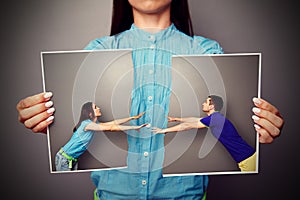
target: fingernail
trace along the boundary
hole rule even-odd
[[[147,124],[146,127],[149,128],[151,127],[151,124]]]
[[[52,97],[53,93],[52,95],[52,92],[47,92],[44,94],[44,98],[47,99],[51,97]]]
[[[261,104],[261,103],[260,99],[259,99],[255,97],[253,98],[253,102],[257,104]]]
[[[256,121],[260,119],[258,116],[254,115],[253,114],[252,119]]]
[[[259,108],[255,107],[251,110],[255,113],[260,113],[261,110]]]
[[[260,129],[261,127],[259,125],[255,124],[254,125],[255,129]]]
[[[54,116],[51,116],[47,118],[46,121],[48,122],[53,120],[54,118]]]
[[[55,108],[53,107],[47,110],[48,115],[49,114],[53,113],[55,110]]]
[[[45,107],[49,108],[50,107],[54,104],[53,103],[52,101],[49,101],[45,103]]]

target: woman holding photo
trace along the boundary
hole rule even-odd
[[[147,111],[140,123],[149,123],[152,127],[165,128],[168,123],[164,116],[168,116],[171,91],[171,55],[220,54],[224,53],[218,42],[201,36],[194,36],[189,11],[187,0],[113,0],[113,14],[111,30],[111,36],[99,38],[90,42],[85,49],[89,50],[108,49],[133,49],[134,85],[132,90],[131,115],[136,115],[141,112]],[[105,199],[205,199],[208,180],[207,175],[163,177],[162,171],[164,156],[164,134],[153,134],[150,129],[144,128],[137,137],[128,135],[128,170],[109,170],[92,172],[92,179],[96,187],[96,198]],[[50,100],[52,94],[48,92],[29,97],[20,101],[17,107],[20,122],[34,132],[40,132],[53,122],[53,112],[46,112],[50,108],[44,105]],[[261,143],[271,143],[275,137],[279,136],[283,125],[283,120],[279,113],[278,109],[263,99],[254,98],[255,113],[254,123]]]

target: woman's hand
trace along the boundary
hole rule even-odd
[[[144,115],[146,113],[144,112],[140,113],[139,115],[133,116],[132,115],[131,119],[138,119]]]
[[[17,105],[16,104],[16,108],[18,112],[18,120],[22,123],[23,123],[25,127],[32,130],[32,132],[36,133],[41,132],[46,133],[46,128],[52,123],[54,118],[53,114],[55,110],[53,106],[53,102],[49,100],[53,97],[51,92],[45,92],[47,93],[42,93],[31,96],[30,96],[19,101]]]
[[[144,124],[143,124],[137,127],[139,128],[136,129],[140,129],[147,126],[149,124],[146,123]]]
[[[275,138],[279,136],[280,136],[281,130],[284,124],[284,122],[283,118],[280,114],[278,109],[268,102],[262,99],[257,98],[253,98],[254,105],[257,106],[252,109],[252,110],[254,114],[252,117],[253,121],[255,122],[254,126],[256,130],[259,135],[259,139],[260,143],[272,143]]]

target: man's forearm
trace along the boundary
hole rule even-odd
[[[179,124],[172,127],[171,127],[164,129],[161,130],[161,133],[176,132],[188,130],[195,128],[197,128],[197,127],[195,123],[188,122],[184,122],[184,123]]]
[[[194,117],[187,117],[185,118],[175,118],[174,117],[175,121],[187,123],[197,122],[201,119],[200,118]]]

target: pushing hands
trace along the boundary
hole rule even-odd
[[[138,115],[130,117],[133,119],[138,119],[144,115],[146,113],[144,112],[143,112]]]
[[[167,119],[168,117],[168,122],[175,122],[177,120],[175,119],[177,118],[173,117],[168,116]]]
[[[153,133],[158,134],[166,134],[166,132],[164,131],[165,130],[160,128],[154,127],[153,126],[152,131]]]

